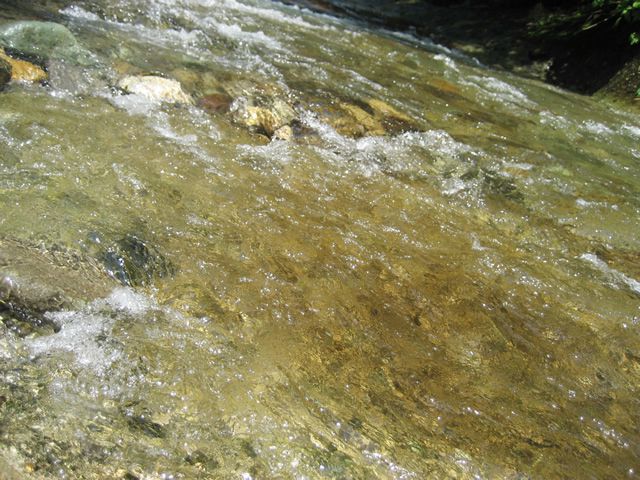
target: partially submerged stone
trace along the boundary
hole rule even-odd
[[[118,87],[131,94],[137,94],[151,101],[181,104],[193,104],[193,100],[190,95],[183,90],[181,85],[178,81],[157,76],[149,75],[145,76],[127,76],[121,79],[118,83]]]
[[[275,132],[294,121],[297,116],[296,112],[289,100],[287,93],[276,85],[270,84],[260,84],[245,80],[224,86],[234,99],[230,109],[231,115],[234,121],[258,133],[265,134],[270,138],[274,137]]]
[[[259,133],[263,133],[270,137],[279,129],[290,123],[296,116],[295,112],[292,107],[282,100],[278,99],[272,99],[268,104],[256,105],[249,99],[243,98],[235,101],[232,106],[232,113],[235,121],[255,130]]]
[[[369,136],[378,136],[386,133],[380,121],[371,114],[359,106],[344,102],[338,105],[344,114],[335,119],[333,123],[334,128],[340,133],[346,136],[354,137]]]
[[[82,47],[71,32],[64,26],[53,22],[31,21],[14,21],[0,25],[0,46],[18,51],[24,54],[37,56],[44,59],[61,59],[83,65],[89,65],[95,63],[95,59],[90,52]]]
[[[294,133],[292,127],[288,125],[286,125],[281,127],[275,131],[272,138],[278,140],[288,141],[292,139],[294,135]]]
[[[270,106],[260,106],[250,105],[245,99],[234,102],[232,107],[232,111],[234,118],[237,122],[254,129],[259,133],[263,133],[271,138],[277,130],[289,124],[295,117],[295,111],[285,102],[278,99],[273,99]]]
[[[4,49],[0,48],[0,60],[1,60],[7,63],[11,66],[11,72],[10,79],[14,81],[23,82],[40,82],[47,79],[47,74],[43,69],[32,63],[22,60],[13,58],[5,54]]]
[[[310,109],[314,111],[322,121],[329,124],[340,134],[352,138],[358,138],[366,136],[378,136],[421,130],[412,118],[380,99],[369,99],[365,101],[342,100],[334,97],[313,100],[303,99],[294,105],[291,94],[276,84],[256,82],[245,79],[224,84],[224,93],[217,92],[202,96],[198,102],[198,106],[211,113],[223,113],[228,110],[233,121],[257,133],[265,135],[271,139],[286,140],[300,137],[300,128],[295,127],[303,124],[298,115],[298,111]],[[307,135],[311,132],[303,132]]]
[[[405,122],[410,123],[414,121],[410,117],[383,101],[378,99],[368,99],[367,104],[378,114],[383,117],[392,117]]]

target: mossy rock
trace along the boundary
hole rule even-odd
[[[31,21],[15,21],[0,25],[0,46],[17,51],[22,54],[35,56],[45,59],[59,59],[82,65],[90,65],[96,62],[91,53],[80,45],[72,33],[64,26],[53,22]]]

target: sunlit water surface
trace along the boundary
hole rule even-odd
[[[12,85],[0,94],[0,237],[23,243],[46,257],[54,247],[100,260],[106,247],[133,236],[151,245],[167,267],[135,287],[118,286],[76,310],[51,311],[46,317],[60,329],[21,335],[6,327],[0,338],[0,467],[8,478],[345,478],[627,478],[640,469],[640,123],[636,115],[541,84],[492,71],[455,53],[424,41],[261,0],[102,1],[82,1],[51,7],[52,18],[66,25],[95,57],[95,66],[52,66],[50,86]],[[233,122],[228,114],[208,113],[198,107],[150,103],[110,87],[125,69],[177,78],[196,99],[216,82],[223,86],[245,81],[277,87],[298,109],[300,128],[308,133],[290,141],[270,140]],[[351,139],[335,131],[312,106],[335,101],[381,100],[412,119],[413,130]]]

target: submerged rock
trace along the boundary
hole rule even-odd
[[[181,104],[193,104],[193,100],[190,95],[183,91],[181,84],[178,81],[157,76],[149,75],[144,76],[127,76],[121,79],[118,83],[118,87],[131,94],[137,94],[151,101]]]
[[[483,182],[484,190],[492,194],[497,195],[516,202],[522,202],[524,199],[524,195],[518,188],[513,179],[508,176],[487,168],[482,168],[480,171]]]
[[[20,52],[24,54],[37,56],[44,59],[61,59],[83,65],[89,65],[95,63],[95,59],[89,51],[80,46],[73,34],[64,26],[53,22],[31,21],[16,21],[0,25],[0,45]]]
[[[222,92],[223,88],[218,78],[211,72],[204,70],[200,64],[188,65],[188,68],[177,68],[170,71],[169,75],[179,81],[188,91],[197,96],[205,96],[209,94]]]
[[[134,235],[127,235],[101,255],[102,260],[110,275],[125,286],[143,286],[148,285],[156,279],[174,275],[174,267],[156,247]]]
[[[49,83],[56,89],[66,91],[70,93],[91,95],[102,90],[106,90],[113,82],[98,69],[89,69],[60,60],[50,60],[48,64]]]
[[[57,247],[46,248],[11,239],[0,238],[0,317],[4,323],[21,335],[26,335],[37,329],[46,328],[56,328],[44,317],[45,312],[78,307],[85,303],[107,295],[115,285],[101,266],[91,259],[73,251]]]
[[[386,133],[380,121],[371,114],[359,106],[349,103],[345,102],[338,104],[342,114],[333,119],[332,125],[337,131],[343,135],[351,137],[361,137],[367,135],[383,135]]]
[[[4,49],[0,48],[0,60],[9,64],[11,68],[10,80],[24,82],[40,82],[47,79],[47,74],[43,69],[32,63],[22,60],[16,59],[6,55]]]
[[[365,101],[351,100],[340,100],[330,99],[328,103],[318,102],[311,107],[319,115],[320,119],[332,126],[341,135],[352,138],[358,138],[366,136],[381,136],[389,134],[393,135],[410,131],[419,131],[420,129],[416,122],[411,118],[380,99],[369,99]]]
[[[418,131],[420,129],[414,120],[410,117],[382,100],[376,99],[369,99],[365,102],[373,109],[374,116],[382,125],[386,133],[391,134],[396,134],[411,131]]]
[[[228,95],[223,93],[214,93],[201,97],[198,101],[198,106],[203,109],[211,113],[225,113],[229,111],[232,102],[232,98]]]

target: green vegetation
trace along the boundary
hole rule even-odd
[[[616,24],[623,20],[629,22],[636,27],[640,22],[640,1],[636,0],[592,0],[593,6],[598,9],[597,14],[604,20],[615,20]],[[634,30],[629,37],[630,43],[633,45],[640,43],[640,34]]]

